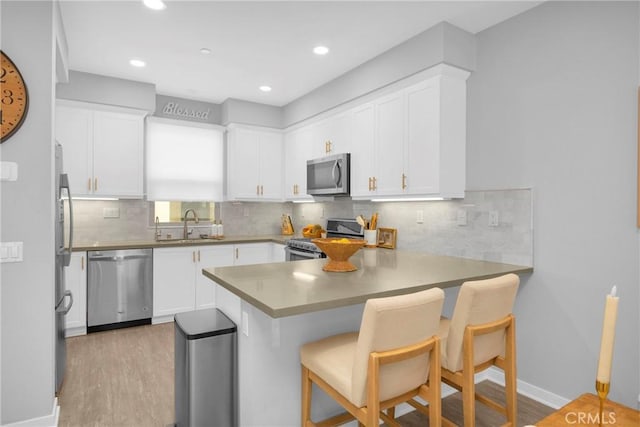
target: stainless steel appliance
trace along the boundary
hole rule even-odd
[[[343,153],[307,161],[307,194],[317,196],[348,196],[350,193],[350,153]]]
[[[72,199],[69,187],[69,180],[67,175],[63,173],[63,153],[62,146],[56,142],[55,149],[55,185],[56,191],[55,214],[55,327],[55,332],[56,394],[60,389],[64,376],[66,364],[65,317],[73,305],[73,296],[71,291],[65,289],[65,268],[70,264],[73,239],[73,216]],[[68,247],[65,249],[65,233],[64,198],[68,198],[69,210],[69,230]],[[68,297],[68,306],[64,303]]]
[[[92,251],[88,252],[87,307],[87,332],[93,332],[151,323],[152,311],[152,290],[153,284],[152,273],[152,249],[129,249],[127,250],[101,251]]]
[[[285,251],[285,257],[286,261],[292,261],[322,258],[326,258],[326,256],[309,238],[293,238],[286,242]],[[334,238],[345,238],[364,239],[364,228],[354,219],[348,219],[334,218],[327,220],[327,237]]]

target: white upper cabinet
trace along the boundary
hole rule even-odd
[[[287,201],[308,200],[312,200],[312,197],[306,194],[306,162],[313,157],[312,142],[312,130],[306,127],[288,133],[285,137],[284,146],[285,172],[285,197]]]
[[[465,180],[466,109],[466,80],[470,73],[457,68],[441,64],[396,85],[396,89],[384,87],[378,95],[370,93],[361,104],[288,132],[285,149],[286,169],[285,194],[287,200],[303,200],[307,198],[302,183],[306,183],[305,160],[345,152],[351,153],[351,197],[355,199],[452,198],[464,198]]]
[[[350,151],[352,134],[352,116],[351,112],[347,112],[328,117],[316,124],[312,128],[312,136],[313,140],[311,158],[317,158],[342,153],[346,153]]]
[[[353,110],[354,118],[354,128],[351,165],[352,170],[351,195],[355,199],[436,197],[451,198],[464,198],[465,180],[466,105],[466,79],[470,73],[451,67],[442,65],[437,68],[437,74],[425,80],[379,98]]]
[[[224,158],[223,141],[223,129],[219,126],[153,117],[148,117],[147,122],[146,173],[147,200],[174,201],[223,201]]]
[[[375,120],[373,104],[369,103],[357,108],[353,110],[353,135],[351,153],[351,170],[350,183],[352,196],[361,196],[364,198],[370,196],[372,189],[372,177],[376,176],[375,159],[376,155],[375,150],[374,126]]]
[[[283,138],[281,130],[236,125],[232,125],[228,127],[227,140],[227,199],[232,200],[283,200]]]
[[[64,170],[69,175],[72,194],[76,196],[139,198],[143,196],[143,158],[144,136],[144,118],[146,112],[135,110],[115,108],[104,110],[99,107],[88,104],[59,101],[56,108],[56,139],[64,148]]]

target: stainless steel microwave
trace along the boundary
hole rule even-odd
[[[321,196],[348,196],[350,193],[350,153],[343,153],[307,161],[307,194]]]

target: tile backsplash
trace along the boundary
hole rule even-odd
[[[375,211],[379,214],[378,227],[397,229],[397,248],[484,260],[533,266],[532,189],[516,189],[512,190],[466,191],[464,199],[440,201],[400,202],[340,201],[294,205],[294,226],[301,227],[310,223],[326,224],[326,217],[341,217],[352,218],[360,214],[369,219]],[[492,214],[497,217],[497,225],[490,225],[490,218]],[[417,221],[422,214],[422,223]]]
[[[216,205],[218,218],[223,220],[226,236],[242,236],[247,235],[280,234],[281,214],[291,215],[296,232],[309,223],[318,223],[324,226],[328,217],[352,218],[360,214],[368,218],[375,212],[379,213],[378,227],[397,228],[397,248],[522,265],[533,265],[532,189],[467,191],[464,199],[441,201],[375,203],[368,201],[339,200],[327,202],[295,204],[291,203],[247,202],[223,202]],[[80,243],[145,240],[154,239],[154,228],[151,222],[151,203],[143,200],[122,200],[113,201],[91,201],[79,200],[74,202],[75,241]],[[160,227],[165,233],[170,232],[177,236],[182,232],[181,228]],[[193,226],[195,233],[208,233],[208,226]],[[497,225],[490,225],[491,215],[497,216]],[[422,215],[422,222],[417,221]]]

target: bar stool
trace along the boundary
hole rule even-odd
[[[439,287],[411,294],[384,298],[371,299],[366,302],[359,332],[336,335],[303,345],[300,351],[302,370],[302,427],[315,425],[310,419],[312,383],[316,384],[349,412],[323,420],[322,425],[339,425],[354,418],[366,426],[378,426],[380,417],[391,427],[399,424],[392,419],[394,406],[418,396],[430,403],[423,411],[429,416],[431,427],[440,426],[441,418],[440,375],[440,341],[437,334],[444,297],[444,293]],[[390,409],[389,415],[380,411]]]
[[[506,416],[507,422],[504,426],[516,427],[517,412],[515,318],[511,312],[519,284],[519,277],[513,273],[499,277],[485,280],[464,282],[461,287],[451,319],[441,318],[439,337],[442,341],[442,372],[442,381],[462,392],[463,401],[464,427],[475,427],[475,399]],[[492,366],[496,366],[504,371],[506,400],[505,406],[475,392],[474,374],[483,371]],[[450,424],[445,418],[444,423]]]

